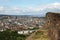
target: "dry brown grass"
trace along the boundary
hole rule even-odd
[[[48,34],[47,30],[39,30],[41,31],[37,31],[33,37],[32,36],[33,40],[49,40],[49,38],[47,34]]]

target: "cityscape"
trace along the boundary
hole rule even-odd
[[[45,17],[39,17],[27,16],[13,16],[9,15],[11,16],[6,15],[2,15],[1,17],[0,15],[0,31],[5,31],[3,30],[9,29],[13,31],[17,31],[26,30],[33,30],[35,27],[37,29],[43,26],[45,22]]]
[[[60,40],[60,0],[0,0],[0,40]]]

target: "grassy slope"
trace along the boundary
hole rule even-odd
[[[38,30],[32,38],[34,40],[49,40],[49,38],[47,34],[48,34],[47,31],[48,30],[39,30],[39,32]]]

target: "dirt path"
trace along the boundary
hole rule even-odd
[[[32,38],[39,29],[37,30],[28,37],[27,36],[26,40],[34,40]]]

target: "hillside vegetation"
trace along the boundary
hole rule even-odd
[[[48,31],[45,29],[38,29],[40,30],[36,30],[38,31],[34,33],[27,38],[27,40],[49,40]]]

